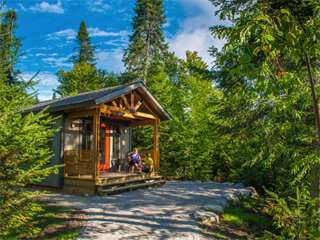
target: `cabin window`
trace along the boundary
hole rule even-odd
[[[83,122],[82,131],[82,135],[81,133],[82,139],[82,145],[81,149],[84,150],[91,150],[91,145],[92,138],[91,136],[93,132],[92,130],[93,130],[92,126],[92,122],[88,120],[86,120]]]

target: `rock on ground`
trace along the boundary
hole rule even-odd
[[[245,188],[244,184],[242,183],[237,183],[239,184],[235,184],[234,187],[237,188]]]
[[[205,211],[199,210],[194,213],[194,216],[195,220],[202,222],[206,222],[219,223],[219,216],[216,214],[212,212]]]
[[[229,203],[225,198],[221,197],[222,198],[214,198],[212,202],[210,204],[214,205],[218,205],[222,207],[223,208],[228,207],[230,204]]]
[[[226,193],[228,194],[223,194],[222,197],[223,197],[227,200],[230,201],[234,201],[238,200],[238,197],[236,193]]]
[[[255,189],[256,188],[250,187],[248,187],[244,189],[249,190],[252,192],[252,197],[257,197],[258,199],[259,196]]]
[[[222,207],[219,205],[204,205],[206,206],[202,206],[202,210],[203,209],[207,211],[209,211],[209,210],[214,212],[223,213],[224,213],[223,207]]]

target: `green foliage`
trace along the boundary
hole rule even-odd
[[[0,66],[0,167],[0,176],[1,182],[0,193],[1,197],[0,202],[0,238],[8,230],[12,228],[19,229],[23,229],[31,233],[39,230],[32,227],[34,223],[31,218],[36,212],[41,211],[41,206],[34,202],[40,199],[39,192],[33,192],[28,191],[23,188],[26,184],[40,181],[51,173],[57,173],[57,166],[48,168],[43,167],[51,156],[50,150],[46,147],[51,138],[56,130],[50,129],[53,119],[46,114],[44,110],[36,114],[31,113],[27,114],[22,113],[23,109],[33,104],[35,98],[35,94],[28,95],[25,88],[34,86],[37,82],[31,80],[22,84],[8,84],[8,69],[13,69],[19,55],[15,48],[0,46],[7,51],[1,51]],[[7,27],[7,31],[2,31],[0,37],[13,32]],[[1,16],[1,23],[4,17],[9,15],[5,13]],[[9,11],[10,15],[13,12]]]
[[[33,103],[34,95],[27,97],[24,95],[19,87],[6,85],[3,80],[6,76],[2,73],[0,87],[0,123],[1,127],[0,132],[0,171],[1,185],[0,192],[1,196],[0,205],[0,233],[10,228],[27,229],[31,232],[38,230],[32,228],[33,224],[32,217],[35,213],[41,210],[41,206],[34,201],[40,199],[37,191],[33,193],[22,188],[26,184],[40,181],[51,173],[58,173],[57,166],[46,168],[41,167],[46,164],[51,156],[50,149],[44,147],[53,135],[56,130],[52,130],[50,127],[54,120],[46,114],[44,110],[36,114],[31,113],[24,116],[15,113],[23,108]],[[17,97],[11,98],[12,94]]]
[[[220,17],[227,18],[234,23],[233,27],[227,28],[219,26],[211,29],[214,35],[232,40],[227,43],[220,54],[212,47],[212,54],[217,57],[215,73],[217,77],[217,85],[223,90],[225,97],[221,102],[221,108],[216,114],[231,123],[227,126],[220,126],[219,134],[229,133],[237,150],[227,152],[236,161],[233,176],[240,179],[245,171],[249,177],[251,170],[260,169],[259,175],[253,170],[251,176],[256,176],[256,186],[261,189],[262,184],[272,188],[283,195],[292,194],[294,190],[291,186],[298,185],[307,187],[313,176],[309,172],[319,164],[319,155],[315,121],[307,71],[305,67],[305,53],[309,52],[313,66],[318,66],[319,41],[317,37],[319,30],[319,3],[312,1],[299,1],[297,8],[301,14],[290,12],[290,5],[280,4],[280,9],[272,8],[268,2],[239,1],[232,7],[225,1],[214,1],[221,2]],[[316,77],[318,73],[313,67],[313,73]],[[270,3],[279,4],[279,1],[270,1]],[[311,3],[313,12],[309,10]],[[239,14],[239,18],[235,18],[235,14]],[[320,93],[317,87],[317,95]]]
[[[80,63],[85,63],[89,64],[93,66],[95,65],[97,60],[95,57],[95,46],[92,46],[91,39],[87,31],[85,21],[83,20],[80,25],[79,32],[78,30],[78,34],[76,37],[76,41],[79,46],[74,48],[72,51],[77,52],[71,56],[69,60],[76,65]]]
[[[1,17],[0,40],[1,63],[1,67],[6,68],[5,73],[7,76],[6,80],[6,84],[11,85],[21,85],[22,83],[18,78],[21,71],[14,69],[14,65],[18,62],[17,58],[25,54],[19,54],[19,49],[21,45],[22,37],[15,37],[15,31],[19,25],[15,22],[17,21],[17,15],[15,10],[8,10],[6,13],[2,13]]]
[[[152,92],[171,115],[173,120],[161,123],[159,127],[160,138],[159,139],[160,147],[161,169],[163,175],[173,175],[177,178],[184,179],[191,179],[204,180],[213,179],[218,173],[227,178],[226,169],[228,166],[226,158],[217,158],[222,155],[219,150],[220,143],[216,141],[216,133],[213,128],[217,120],[212,113],[216,109],[216,104],[221,96],[221,93],[214,88],[212,82],[212,74],[208,70],[206,65],[196,52],[186,52],[187,60],[178,59],[173,53],[166,53],[166,58],[158,62],[156,66],[154,77],[149,80],[150,88]],[[138,147],[140,149],[153,148],[151,140],[153,135],[152,127],[141,127],[133,133],[133,146]]]
[[[75,68],[66,71],[63,69],[59,70],[56,74],[58,77],[58,81],[60,84],[54,92],[54,98],[58,94],[63,97],[100,89],[119,85],[125,82],[126,79],[121,79],[122,75],[106,71],[106,70],[97,69],[93,66],[87,63],[79,63],[73,67]]]
[[[293,198],[289,196],[286,202],[285,198],[281,198],[276,194],[266,189],[265,190],[272,198],[268,198],[276,203],[270,208],[270,213],[272,213],[276,221],[275,223],[277,227],[283,229],[280,236],[276,236],[269,232],[266,232],[265,236],[269,239],[320,239],[319,226],[319,219],[320,209],[315,208],[320,198],[311,199],[308,194],[302,191],[301,192],[297,186],[296,191],[296,196],[297,197]]]
[[[104,80],[105,72],[98,70],[93,66],[87,63],[83,62],[84,63],[79,63],[75,65],[73,69],[66,71],[63,69],[59,70],[56,74],[58,78],[58,82],[61,84],[53,91],[63,97],[80,93],[94,90],[99,89],[100,83]]]
[[[230,204],[228,207],[224,208],[224,213],[219,213],[220,219],[219,224],[215,224],[211,226],[205,230],[214,233],[219,233],[224,240],[226,238],[231,239],[266,239],[261,236],[264,236],[266,231],[275,236],[278,236],[280,233],[276,228],[273,223],[272,214],[267,210],[270,205],[270,201],[268,201],[262,198],[242,198],[236,201],[229,202]]]
[[[268,229],[272,228],[273,223],[271,219],[266,218],[266,216],[271,217],[265,210],[265,204],[259,199],[249,198],[239,200],[235,203],[231,203],[230,206],[225,208],[222,215],[224,220],[232,224],[245,227],[249,223],[254,223],[258,225],[262,228]],[[266,215],[263,217],[257,214],[259,212]]]
[[[233,22],[233,27],[218,26],[211,28],[212,33],[220,38],[225,38],[229,40],[220,53],[212,46],[211,53],[216,59],[217,66],[214,70],[217,85],[224,93],[220,107],[216,114],[231,124],[224,126],[218,126],[219,134],[224,137],[226,133],[230,135],[234,149],[228,148],[228,154],[234,161],[232,167],[232,178],[252,185],[260,191],[264,185],[277,203],[274,212],[278,225],[282,230],[282,236],[276,236],[271,233],[266,233],[266,238],[317,238],[319,233],[312,210],[319,201],[319,182],[314,173],[319,174],[319,145],[305,57],[309,53],[316,87],[316,94],[319,95],[319,53],[320,45],[319,30],[320,22],[319,18],[320,8],[319,1],[300,0],[294,1],[260,1],[238,0],[228,1],[211,1],[220,7],[219,13],[221,19],[227,19]],[[302,191],[294,196],[296,187]],[[283,200],[284,196],[289,199],[289,203]],[[310,200],[310,192],[314,199]],[[310,188],[310,183],[315,184]]]
[[[69,209],[63,206],[49,206],[43,205],[42,211],[38,213],[34,216],[34,221],[37,223],[33,226],[41,230],[41,232],[35,232],[35,234],[31,234],[26,231],[22,231],[18,229],[13,228],[8,231],[4,234],[5,238],[9,240],[24,239],[29,239],[30,237],[33,239],[58,239],[56,240],[65,239],[69,239],[67,240],[75,239],[78,235],[82,228],[72,229],[72,225],[68,227],[64,227],[71,221],[74,221],[75,219],[72,215],[76,211],[73,209]]]
[[[167,44],[165,42],[163,32],[163,25],[166,21],[165,20],[163,5],[163,0],[136,0],[134,11],[136,15],[133,19],[133,34],[129,38],[129,46],[124,52],[123,60],[128,71],[135,75],[136,80],[143,80],[144,84],[147,85],[147,81],[151,76],[153,62],[157,61],[157,59],[161,58],[168,48]]]

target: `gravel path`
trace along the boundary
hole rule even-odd
[[[179,181],[169,181],[164,185],[159,187],[122,193],[105,197],[99,196],[89,197],[85,197],[55,193],[48,194],[49,199],[46,201],[55,202],[80,209],[84,211],[88,214],[89,220],[77,239],[81,240],[88,239],[101,239],[105,240],[124,239],[208,239],[201,234],[197,221],[193,218],[194,211],[207,204],[216,204],[224,199],[220,196],[226,193],[233,193],[240,189],[227,183],[205,183],[187,181],[183,182]]]

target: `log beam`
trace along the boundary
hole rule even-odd
[[[145,107],[158,119],[160,119],[160,118],[152,109],[147,103],[148,102],[144,101],[142,102]],[[137,91],[134,91],[135,96],[139,99],[140,102],[142,99],[143,99]]]
[[[121,97],[119,103],[119,108],[122,109],[123,109],[123,99]]]
[[[135,110],[139,110],[138,109],[141,105],[143,103],[143,99],[141,99],[141,100],[137,102],[137,103],[134,107]]]
[[[124,94],[121,94],[121,96],[124,102],[128,109],[130,109],[130,106]]]
[[[156,121],[152,120],[145,120],[145,121],[129,122],[129,127],[139,126],[154,125],[154,122]]]
[[[97,161],[99,161],[99,141],[100,123],[100,112],[98,108],[95,109],[95,113],[93,116],[93,164],[92,175],[92,179],[98,179],[99,177],[99,169],[97,169],[99,164],[98,163]]]
[[[138,112],[133,113],[129,111],[131,110],[121,109],[117,107],[106,105],[104,105],[100,107],[103,109],[109,110],[111,111],[118,112],[126,114],[130,114],[136,117],[146,118],[149,119],[154,119],[155,121],[156,117],[150,114]]]
[[[155,121],[154,122],[154,167],[156,172],[159,171],[159,140],[158,125],[159,121],[157,120]]]
[[[111,101],[114,106],[114,107],[118,107],[117,102],[116,104],[115,100],[113,100]]]
[[[131,94],[131,108],[134,108],[134,94],[132,89]]]
[[[97,108],[93,109],[80,111],[72,112],[67,113],[67,117],[68,119],[73,118],[77,118],[89,116],[94,116],[92,115],[96,114]]]

